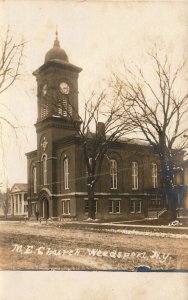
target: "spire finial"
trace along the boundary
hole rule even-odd
[[[54,43],[54,47],[56,47],[60,48],[60,44],[58,39],[58,35],[57,26],[56,24],[56,32],[55,33],[56,37]]]
[[[56,25],[56,33],[55,31],[56,36],[56,40],[58,40],[58,36],[57,23]]]

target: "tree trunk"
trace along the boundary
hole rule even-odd
[[[88,184],[88,204],[89,208],[88,217],[89,218],[94,220],[95,218],[94,203],[94,185],[90,184]]]
[[[168,211],[170,221],[174,221],[177,217],[176,208],[177,199],[178,195],[173,183],[173,167],[167,160],[163,160],[161,161],[162,167],[162,187],[164,191],[166,200],[166,207]]]
[[[162,188],[164,192],[166,201],[166,207],[168,211],[170,221],[174,221],[175,220],[177,216],[176,212],[177,192],[174,187],[173,180],[174,182],[174,164],[172,156],[172,152],[166,145],[166,138],[164,132],[162,132],[159,139],[159,152],[161,164],[162,174],[161,178]]]
[[[177,198],[178,197],[177,192],[174,187],[170,186],[169,185],[169,189],[168,187],[166,191],[166,196],[168,200],[168,206],[167,208],[169,213],[169,217],[170,221],[172,221],[176,220],[177,216],[176,208]]]

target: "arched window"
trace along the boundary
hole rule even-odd
[[[152,163],[152,186],[153,188],[157,188],[158,184],[157,175],[157,164],[156,163]]]
[[[42,158],[42,168],[43,180],[43,184],[46,185],[47,183],[47,156],[45,153]]]
[[[65,189],[69,189],[69,162],[68,158],[65,158],[63,162],[64,177],[64,185]]]
[[[36,168],[34,165],[33,170],[33,192],[36,193],[37,193],[37,177],[36,174],[37,176],[36,172]]]
[[[138,163],[134,161],[133,163],[132,161],[132,188],[133,190],[137,190],[138,188]]]
[[[110,185],[111,189],[117,189],[117,161],[115,160],[110,160],[110,181],[111,179]]]

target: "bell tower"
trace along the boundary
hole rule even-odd
[[[37,134],[37,159],[38,163],[37,180],[41,188],[44,186],[53,192],[54,188],[53,186],[56,164],[55,143],[65,138],[73,137],[76,133],[74,124],[76,122],[80,123],[78,112],[78,77],[82,69],[70,63],[65,50],[60,47],[60,43],[58,37],[57,31],[53,47],[46,53],[45,57],[44,64],[32,73],[36,77],[37,85],[37,92],[38,112],[37,121],[35,125]],[[44,177],[45,171],[47,175]]]
[[[82,69],[70,63],[67,55],[65,51],[60,46],[58,38],[58,34],[56,31],[56,37],[54,43],[53,48],[48,51],[45,56],[45,60],[43,65],[32,74],[36,77],[37,83],[38,111],[37,124],[42,122],[50,117],[58,117],[62,121],[68,118],[70,122],[70,120],[78,120],[78,74]]]
[[[56,36],[53,47],[46,53],[45,57],[44,64],[32,73],[36,77],[37,83],[38,116],[35,126],[37,134],[38,144],[38,149],[40,148],[41,140],[41,135],[51,132],[52,142],[73,134],[74,129],[73,122],[79,121],[78,110],[78,77],[82,69],[70,63],[65,50],[60,47],[60,43],[58,39],[58,34],[56,30]]]

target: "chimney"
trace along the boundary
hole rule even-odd
[[[105,139],[105,124],[102,122],[98,122],[97,125],[97,129],[96,127],[97,134],[100,139]]]

